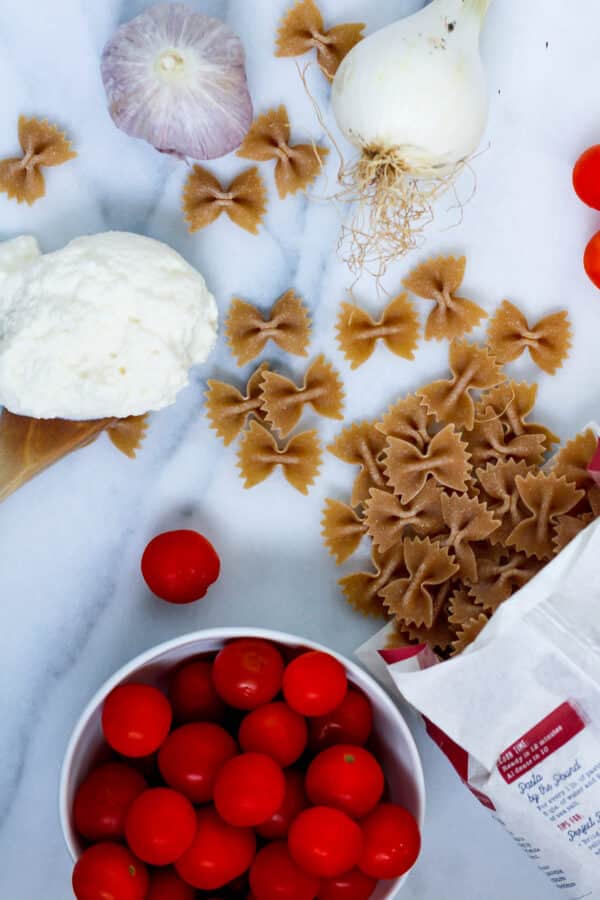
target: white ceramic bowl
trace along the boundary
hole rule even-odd
[[[338,658],[345,667],[350,681],[359,687],[370,699],[374,714],[374,731],[377,736],[377,755],[386,775],[391,800],[407,808],[415,817],[422,830],[424,821],[425,793],[422,767],[414,740],[399,710],[388,695],[362,668],[324,646],[293,635],[262,629],[219,628],[192,633],[164,643],[145,652],[125,665],[103,684],[85,708],[74,729],[68,745],[61,773],[59,801],[61,823],[66,843],[73,859],[77,859],[84,848],[74,828],[72,811],[75,792],[98,758],[104,745],[101,727],[101,711],[104,700],[110,691],[121,682],[134,681],[163,685],[169,672],[182,661],[207,652],[218,651],[227,641],[242,637],[260,637],[286,647],[323,650]],[[405,880],[407,875],[394,881],[381,882],[372,900],[382,900],[393,897]]]

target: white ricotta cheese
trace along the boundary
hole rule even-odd
[[[0,404],[16,414],[45,418],[87,419],[135,415],[162,408],[174,402],[177,393],[187,384],[190,367],[204,361],[214,346],[217,332],[217,308],[202,276],[175,251],[161,242],[126,232],[110,232],[77,238],[57,252],[42,254],[35,238],[24,236],[0,244]]]

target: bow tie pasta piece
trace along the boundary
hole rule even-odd
[[[407,441],[396,438],[389,438],[382,455],[385,475],[395,494],[399,495],[404,503],[411,502],[421,490],[430,476],[445,487],[462,492],[466,490],[471,471],[467,445],[452,425],[448,425],[434,436],[424,453]]]
[[[474,584],[478,579],[477,560],[471,544],[484,541],[499,527],[500,523],[484,503],[475,498],[464,495],[443,493],[441,499],[442,514],[446,525],[450,532],[448,537],[444,539],[442,543],[453,551],[458,563],[461,577]]]
[[[307,309],[294,291],[290,290],[281,296],[274,305],[267,319],[254,305],[238,299],[232,301],[226,323],[225,330],[229,346],[240,367],[260,355],[268,341],[272,340],[282,350],[293,355],[307,356],[310,337],[310,319]]]
[[[470,585],[470,592],[480,606],[491,615],[516,591],[525,585],[533,576],[539,572],[543,564],[529,557],[524,553],[516,553],[499,544],[493,547],[481,548],[478,552],[478,567],[479,577],[478,582]]]
[[[504,363],[515,360],[528,348],[533,361],[539,368],[552,375],[562,366],[569,353],[572,333],[567,312],[563,311],[543,318],[535,326],[530,327],[523,313],[514,305],[508,301],[504,301],[490,321],[488,332],[488,342],[492,351],[500,361]]]
[[[237,153],[239,157],[256,161],[265,161],[276,160],[275,181],[280,199],[306,189],[320,175],[329,151],[325,148],[310,144],[289,145],[291,128],[286,107],[282,105],[277,108],[270,110],[255,120]]]
[[[362,518],[351,507],[332,498],[326,498],[325,507],[323,512],[321,533],[326,547],[331,555],[335,558],[336,564],[340,565],[353,555],[357,549],[366,531],[366,525]]]
[[[339,420],[343,418],[342,414],[344,397],[343,382],[337,372],[324,356],[319,356],[311,365],[305,375],[303,386],[299,388],[289,379],[277,373],[271,372],[265,373],[262,384],[262,407],[267,422],[284,437],[290,433],[301,418],[303,407],[309,403],[320,416]]]
[[[431,590],[449,581],[457,572],[459,567],[451,557],[449,550],[428,538],[422,539],[416,538],[405,538],[403,542],[404,563],[409,575],[394,580],[380,591],[384,605],[392,615],[406,624],[421,627],[432,628],[447,597],[435,598]]]
[[[317,60],[321,69],[329,79],[333,79],[341,62],[350,50],[362,39],[365,25],[361,23],[341,24],[325,30],[322,15],[314,0],[298,0],[285,15],[278,30],[275,56],[280,57],[294,57],[303,55],[314,48],[317,52]]]
[[[464,651],[478,636],[489,621],[488,617],[484,613],[480,613],[478,617],[471,620],[464,625],[458,630],[456,639],[452,645],[452,655],[456,655]]]
[[[318,475],[322,456],[321,449],[316,431],[307,431],[292,437],[286,445],[280,448],[272,434],[262,425],[254,420],[241,440],[238,455],[238,465],[246,488],[254,487],[270,476],[277,466],[281,466],[286,480],[301,493],[306,494]]]
[[[471,395],[472,391],[492,388],[504,381],[504,376],[497,361],[487,348],[478,346],[464,341],[454,340],[450,346],[450,367],[452,374],[451,380],[437,381],[416,392],[418,397],[422,400],[430,413],[440,422],[449,422],[471,431],[475,422],[475,405]]]
[[[591,429],[587,429],[566,444],[557,454],[553,461],[552,471],[559,476],[563,476],[577,487],[586,491],[585,501],[582,503],[583,511],[590,510],[595,517],[600,516],[600,487],[589,472],[589,466],[595,454],[598,443],[598,438]]]
[[[476,422],[492,418],[498,418],[501,422],[506,435],[514,436],[543,434],[545,441],[545,450],[550,451],[553,445],[559,442],[559,438],[546,427],[538,423],[531,423],[526,421],[527,417],[531,414],[537,398],[538,384],[519,383],[510,381],[496,387],[485,393],[476,406]],[[489,408],[493,409],[493,414],[489,413]]]
[[[344,577],[339,582],[343,593],[349,605],[364,615],[372,617],[385,617],[385,611],[381,598],[381,592],[397,576],[405,573],[403,545],[399,544],[395,546],[386,553],[379,553],[375,547],[372,551],[372,560],[375,571],[354,573]]]
[[[264,183],[256,167],[249,168],[236,177],[225,190],[213,174],[199,165],[194,165],[185,183],[183,193],[183,211],[190,233],[203,229],[218,219],[224,211],[233,223],[252,234],[257,235],[267,209],[267,195]]]
[[[565,515],[558,518],[555,527],[553,542],[554,549],[556,553],[560,552],[564,548],[595,519],[594,513],[583,513],[576,516],[572,515]]]
[[[382,340],[390,351],[398,356],[413,361],[419,334],[419,322],[414,306],[405,294],[401,294],[390,302],[378,321],[374,321],[369,314],[355,304],[342,303],[337,325],[337,336],[338,344],[345,357],[349,360],[352,369],[356,369],[370,358],[378,341]]]
[[[374,424],[369,422],[353,424],[344,429],[332,443],[328,446],[328,450],[337,458],[346,463],[360,466],[361,471],[355,482],[352,494],[351,503],[353,507],[359,506],[367,500],[373,487],[384,491],[389,489],[384,477],[382,464],[380,460],[381,454],[386,445],[386,437],[376,429]]]
[[[59,129],[45,120],[20,116],[18,123],[18,138],[23,153],[22,157],[0,160],[0,191],[19,203],[26,202],[29,206],[46,194],[44,175],[41,170],[46,167],[58,166],[78,156],[71,148],[71,143]]]
[[[496,520],[501,523],[499,527],[490,533],[489,538],[490,543],[504,546],[508,537],[526,515],[527,511],[521,499],[516,484],[517,476],[525,477],[528,473],[535,470],[522,460],[518,461],[510,460],[488,464],[485,468],[475,470],[475,477],[483,491],[488,508]]]
[[[376,426],[386,437],[396,437],[407,441],[413,444],[421,451],[425,450],[431,441],[433,436],[431,429],[435,421],[434,417],[428,413],[426,408],[415,394],[409,396],[396,402],[388,411],[381,421]]]
[[[148,427],[148,414],[114,419],[106,428],[107,434],[111,442],[118,450],[131,459],[135,458],[144,441]]]
[[[501,421],[490,406],[485,408],[485,417],[476,422],[473,428],[467,435],[469,449],[474,467],[484,466],[488,463],[509,460],[524,461],[528,466],[541,464],[544,458],[547,438],[543,432],[522,435],[515,437],[506,434]]]
[[[477,618],[483,611],[481,606],[473,601],[469,596],[468,591],[463,587],[458,587],[452,592],[449,602],[448,621],[455,630],[462,627],[474,618]]]
[[[526,476],[517,476],[516,485],[523,502],[531,514],[518,524],[507,539],[507,544],[537,559],[549,559],[554,555],[553,536],[553,527],[559,517],[571,511],[584,496],[584,491],[576,488],[574,484],[554,473],[546,474],[540,472],[536,474],[531,473]]]
[[[482,308],[468,299],[456,296],[464,278],[467,257],[456,258],[452,257],[438,257],[425,262],[410,273],[403,281],[403,286],[411,293],[421,298],[434,301],[436,305],[427,320],[425,330],[425,340],[454,339],[472,331],[487,314]]]
[[[245,395],[241,393],[235,386],[215,380],[208,380],[208,390],[205,395],[207,414],[211,427],[228,447],[242,431],[251,415],[261,420],[265,419],[261,408],[262,400],[262,383],[263,375],[269,368],[268,363],[262,363],[248,379]]]
[[[444,527],[441,502],[442,490],[433,480],[429,480],[410,503],[403,504],[394,494],[375,489],[371,491],[370,498],[365,505],[365,522],[368,534],[379,551],[384,552],[403,540],[406,529],[410,528],[421,537],[437,535]]]

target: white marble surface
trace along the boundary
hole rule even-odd
[[[345,496],[352,473],[329,457],[308,500],[291,491],[280,476],[247,493],[236,475],[234,449],[224,450],[207,427],[202,410],[204,379],[212,374],[242,380],[222,339],[217,351],[172,408],[154,417],[145,447],[134,464],[117,453],[105,437],[27,485],[0,507],[0,897],[15,900],[60,900],[70,895],[70,868],[57,817],[57,779],[66,741],[79,711],[101,682],[131,656],[170,636],[210,625],[270,625],[316,638],[348,653],[376,627],[346,610],[336,588],[337,571],[319,543],[319,517],[325,495]],[[397,396],[446,371],[445,347],[422,346],[414,363],[401,361],[380,348],[371,361],[352,375],[333,344],[334,319],[352,279],[335,254],[340,213],[320,199],[333,189],[335,164],[313,199],[275,200],[271,170],[265,165],[272,200],[264,231],[255,239],[222,220],[201,234],[188,236],[178,207],[185,166],[118,132],[107,115],[97,59],[114,27],[148,5],[144,0],[54,0],[0,0],[0,156],[13,153],[18,114],[45,115],[67,128],[80,155],[75,161],[49,173],[47,197],[30,210],[0,197],[0,239],[31,231],[50,250],[81,233],[116,228],[142,232],[169,242],[204,272],[224,314],[234,293],[266,306],[290,286],[305,296],[314,316],[313,353],[323,350],[341,367],[348,392],[347,420],[378,414]],[[384,286],[393,292],[403,272],[426,252],[468,253],[467,291],[488,309],[510,296],[534,317],[567,305],[576,331],[571,359],[555,378],[541,377],[538,416],[565,437],[598,414],[600,295],[586,280],[579,260],[588,237],[600,226],[600,216],[579,205],[570,188],[570,168],[579,151],[599,138],[600,65],[597,0],[496,1],[490,13],[482,45],[489,73],[491,116],[485,151],[475,162],[476,191],[460,222],[448,199],[440,203],[438,224],[429,231],[425,248],[388,275]],[[429,805],[423,854],[403,893],[407,900],[546,900],[551,888],[458,781],[443,758],[415,724],[426,773]],[[199,11],[224,16],[245,41],[252,94],[258,111],[285,101],[297,136],[323,137],[292,62],[272,58],[274,28],[288,0],[188,0]],[[139,575],[139,558],[146,541],[159,530],[185,525],[201,529],[215,542],[223,561],[222,578],[204,602],[179,610],[150,597]],[[422,5],[421,0],[322,0],[327,13],[338,20],[365,19],[371,29]],[[367,278],[356,289],[356,296],[374,311],[384,304]],[[235,173],[245,165],[234,157],[213,166],[221,176]],[[320,105],[327,110],[325,85],[317,76],[312,82]],[[336,433],[336,423],[318,422],[324,441]],[[466,199],[474,182],[466,175],[459,194]],[[533,377],[527,360],[514,371]]]

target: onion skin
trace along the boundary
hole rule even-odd
[[[109,112],[116,125],[127,134],[147,141],[160,151],[186,158],[205,160],[218,158],[238,148],[246,135],[253,118],[253,110],[246,77],[244,48],[235,33],[221,20],[199,14],[180,3],[156,5],[120,27],[106,45],[102,54],[101,73],[108,100]]]

